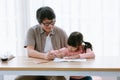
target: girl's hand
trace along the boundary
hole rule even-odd
[[[54,55],[56,56],[55,57],[59,58],[63,58],[63,54],[62,53],[58,53]]]

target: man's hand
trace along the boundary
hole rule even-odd
[[[45,59],[46,59],[50,60],[55,58],[55,55],[53,53],[47,52],[49,53],[45,53]]]

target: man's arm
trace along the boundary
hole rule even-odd
[[[43,53],[39,52],[36,50],[35,51],[33,46],[27,46],[27,50],[29,58],[30,57],[36,58],[47,59],[54,59],[54,54],[47,53]]]

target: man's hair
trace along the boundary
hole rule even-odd
[[[37,10],[36,12],[36,16],[38,23],[42,23],[42,21],[46,18],[50,20],[57,18],[56,17],[55,13],[54,13],[53,9],[47,6],[46,7],[42,7]]]

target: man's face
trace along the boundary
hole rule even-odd
[[[44,19],[41,24],[42,28],[46,31],[45,32],[49,33],[52,29],[53,30],[55,22],[55,19],[50,20],[48,19]]]

